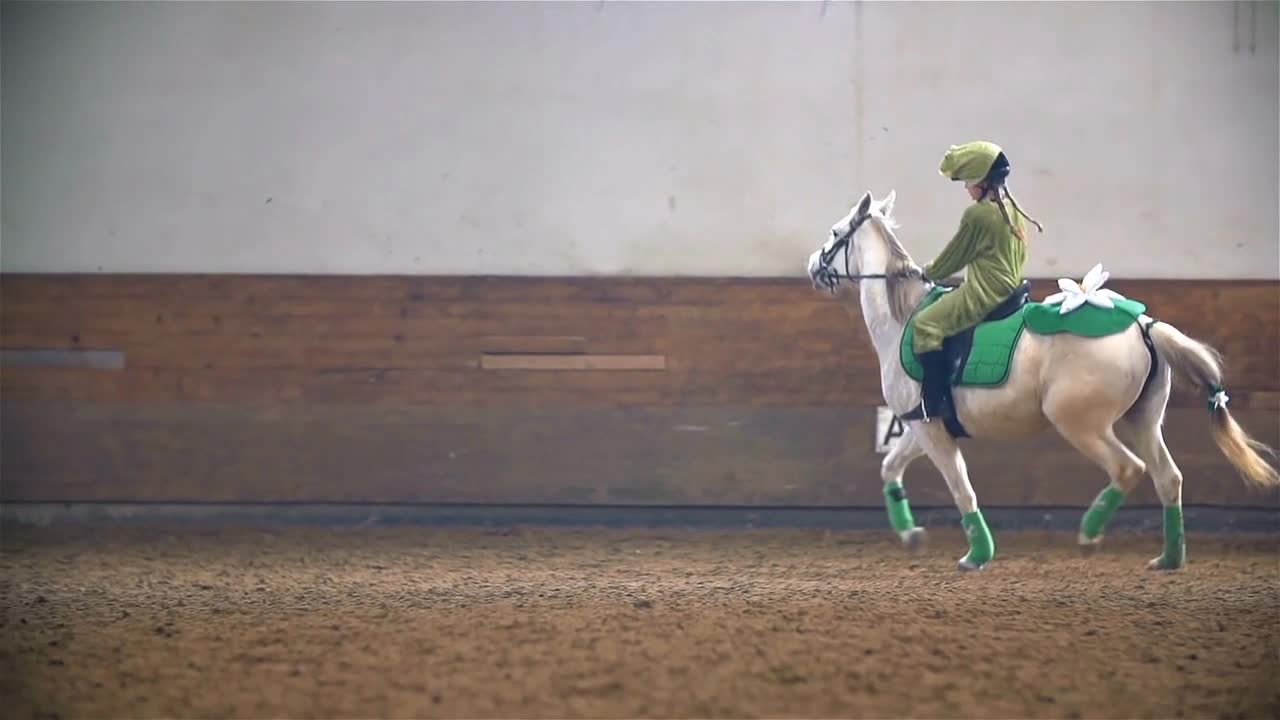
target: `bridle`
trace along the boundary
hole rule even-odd
[[[855,281],[870,279],[887,279],[888,275],[884,273],[862,274],[853,274],[850,270],[850,253],[849,248],[851,240],[859,228],[871,216],[867,212],[850,224],[849,230],[834,242],[828,250],[822,252],[819,257],[820,263],[819,269],[815,275],[814,280],[821,284],[834,294],[841,280]],[[837,254],[842,250],[844,251],[845,273],[841,274],[831,268]]]

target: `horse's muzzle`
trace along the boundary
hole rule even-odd
[[[829,265],[824,263],[819,249],[810,256],[807,266],[807,272],[815,289],[822,289],[833,291],[839,282],[838,274],[833,272]]]

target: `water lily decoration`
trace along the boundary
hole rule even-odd
[[[1209,400],[1209,406],[1211,411],[1215,412],[1220,409],[1225,408],[1230,398],[1222,387],[1218,386],[1214,386],[1211,390],[1212,391]]]
[[[1110,276],[1099,263],[1088,272],[1080,285],[1070,278],[1060,278],[1057,283],[1061,291],[1045,299],[1044,304],[1048,305],[1061,304],[1059,313],[1064,315],[1087,303],[1099,307],[1108,309],[1115,308],[1113,300],[1125,300],[1122,295],[1101,287]]]

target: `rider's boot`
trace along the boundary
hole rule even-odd
[[[952,402],[948,364],[945,351],[941,350],[919,353],[918,357],[924,372],[921,403],[918,407],[902,417],[906,420],[920,420],[924,422],[941,422],[955,414]]]

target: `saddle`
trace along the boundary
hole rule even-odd
[[[1020,319],[1011,319],[1028,305],[1031,287],[1030,282],[1024,279],[1009,297],[985,316],[977,325],[945,339],[942,348],[947,369],[948,385],[952,388],[962,385],[999,385],[1006,379],[1013,350],[1021,333],[1023,324]],[[915,379],[921,380],[923,372],[912,349],[913,327],[909,324],[902,341],[902,358],[904,366]],[[953,415],[944,418],[944,424],[951,435],[957,438],[970,437],[959,419]],[[955,288],[939,287],[920,305],[922,309]],[[980,354],[974,356],[975,335],[980,329],[984,340]]]
[[[952,386],[960,383],[962,372],[972,351],[975,333],[980,325],[1007,319],[1028,304],[1031,290],[1031,282],[1024,279],[1011,296],[986,315],[980,323],[958,334],[949,337],[944,340],[943,347]]]

